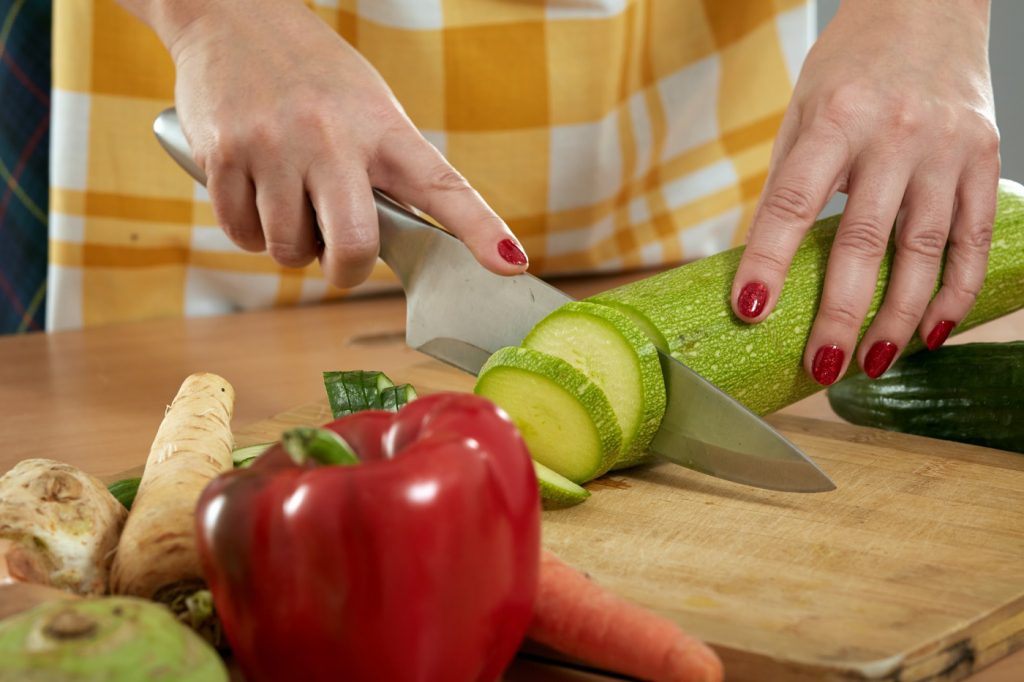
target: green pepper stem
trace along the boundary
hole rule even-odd
[[[359,464],[359,459],[351,447],[336,433],[327,429],[308,427],[296,427],[282,434],[282,443],[285,450],[297,465],[304,465],[312,461],[321,465],[350,465]]]

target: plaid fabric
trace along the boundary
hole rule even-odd
[[[671,264],[712,253],[742,241],[767,170],[770,148],[812,33],[813,7],[804,0],[319,0],[309,5],[378,68],[417,125],[507,221],[530,253],[532,273],[544,275],[615,270]],[[207,195],[166,157],[151,136],[151,121],[173,98],[173,66],[156,37],[110,0],[56,0],[55,35],[54,147],[51,198],[51,271],[48,321],[57,329],[166,315],[199,314],[327,299],[346,294],[328,287],[315,264],[305,270],[282,269],[265,256],[241,252],[218,230]],[[395,286],[389,272],[380,265],[362,292]]]
[[[43,329],[45,307],[47,255],[47,159],[49,139],[50,36],[51,6],[47,0],[0,0],[0,147],[0,178],[3,188],[0,194],[0,334]]]

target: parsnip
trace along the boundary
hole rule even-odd
[[[21,581],[49,585],[84,595],[99,595],[105,592],[113,552],[128,513],[98,479],[70,465],[47,459],[30,459],[22,461],[0,478],[0,582]]]
[[[168,602],[203,585],[194,537],[194,512],[199,495],[209,481],[232,466],[232,437],[230,425],[234,401],[234,390],[226,380],[214,374],[201,373],[188,376],[168,408],[151,447],[139,489],[118,545],[111,576],[111,591]]]

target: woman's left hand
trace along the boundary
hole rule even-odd
[[[988,60],[988,2],[976,0],[847,0],[809,53],[773,149],[770,171],[732,289],[733,309],[741,319],[758,323],[772,311],[799,243],[831,196],[839,190],[849,197],[828,262],[823,294],[804,354],[805,369],[824,386],[842,377],[856,348],[858,362],[870,377],[880,376],[917,331],[930,349],[937,348],[969,311],[985,278],[1000,167],[999,148]],[[858,334],[869,308],[891,230],[895,229],[895,258],[884,302],[857,349]],[[945,250],[946,260],[939,292],[932,298]]]

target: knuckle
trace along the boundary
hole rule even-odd
[[[788,264],[784,258],[776,252],[767,250],[758,249],[746,251],[745,257],[758,269],[779,273],[783,273],[787,270]]]
[[[241,248],[250,251],[257,251],[262,250],[263,246],[259,230],[244,222],[232,219],[221,220],[221,228],[229,238],[233,242]]]
[[[446,192],[462,192],[471,191],[471,188],[467,180],[456,170],[448,164],[440,164],[427,173],[427,180],[428,188],[433,191]]]
[[[917,306],[912,302],[903,298],[899,298],[893,301],[886,301],[886,312],[902,324],[909,328],[916,328],[922,317],[925,310],[921,307]]]
[[[240,136],[230,131],[219,131],[214,134],[210,147],[206,151],[204,160],[209,174],[240,168],[244,162],[245,145]]]
[[[268,253],[275,261],[284,266],[289,267],[300,267],[305,265],[312,261],[314,254],[308,249],[294,243],[277,241],[271,241],[266,244]]]
[[[831,326],[847,329],[858,328],[863,318],[856,313],[852,304],[845,301],[836,301],[823,306],[819,313],[819,317],[825,322]]]
[[[834,89],[825,100],[822,112],[825,121],[840,129],[847,127],[857,119],[862,116],[864,111],[873,107],[875,92],[874,88],[867,88],[857,82],[848,82]]]
[[[897,241],[897,248],[915,255],[922,259],[930,261],[937,261],[944,251],[947,240],[947,233],[943,228],[936,226],[921,226],[914,229],[906,229],[901,232]]]
[[[966,230],[961,234],[954,233],[950,238],[951,245],[964,249],[973,254],[987,254],[991,245],[993,230],[993,220],[989,219],[978,223]]]
[[[912,100],[904,98],[899,98],[891,102],[888,118],[890,129],[896,136],[906,138],[919,132],[925,119],[925,115],[920,106]]]
[[[779,221],[786,223],[808,224],[813,221],[817,214],[810,193],[806,188],[793,186],[779,186],[766,197],[763,207],[764,212]]]
[[[965,273],[961,272],[943,283],[943,289],[946,289],[954,298],[965,302],[972,303],[977,297],[983,285],[983,280],[978,278],[972,277]]]
[[[972,113],[973,120],[968,124],[974,129],[974,136],[973,145],[975,149],[988,156],[995,156],[999,154],[1001,139],[1000,133],[996,123],[987,116],[980,113]]]
[[[282,142],[282,135],[279,126],[272,122],[267,120],[261,120],[252,124],[245,136],[246,140],[241,144],[245,145],[250,144],[261,150],[274,150],[280,147]]]
[[[885,254],[888,242],[882,220],[871,214],[850,218],[836,233],[834,248],[862,260],[879,260]]]
[[[365,234],[361,232],[354,234],[348,234],[340,238],[332,240],[328,243],[332,259],[338,265],[348,267],[355,265],[361,265],[376,258],[378,251],[378,241],[375,235]]]
[[[316,98],[312,97],[307,100],[309,103],[301,105],[296,109],[293,115],[293,120],[296,126],[301,130],[304,135],[313,135],[326,133],[330,128],[331,122],[331,118],[327,112],[323,107],[316,103]]]

